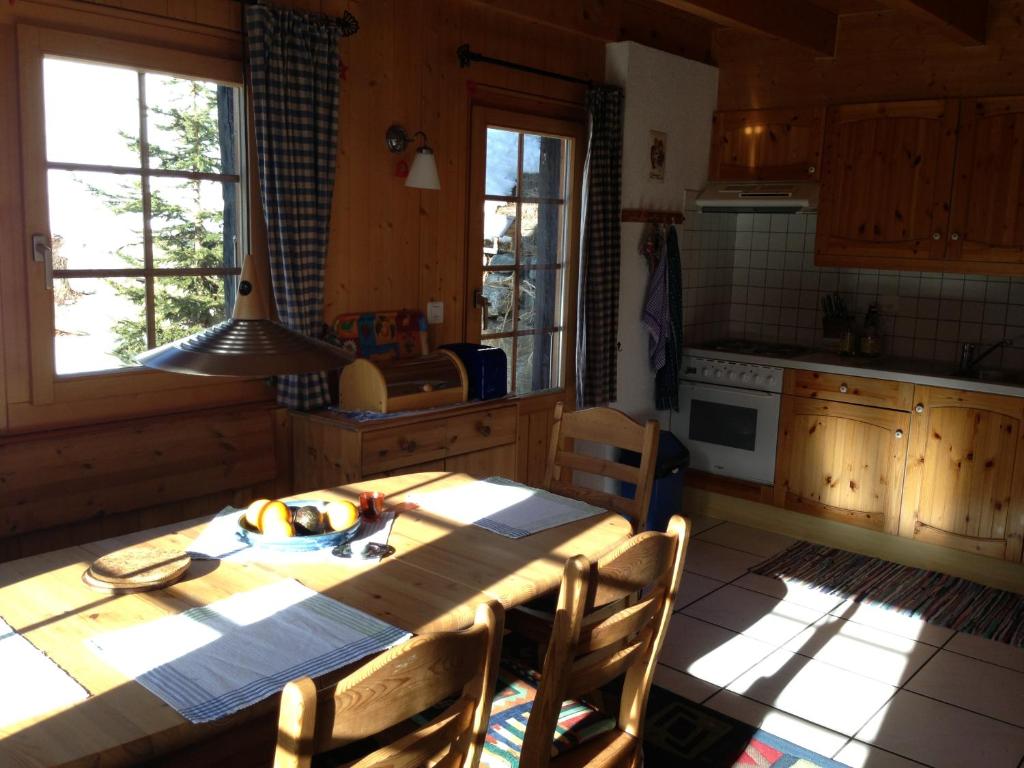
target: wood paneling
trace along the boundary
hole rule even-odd
[[[919,386],[914,389],[918,402],[913,415],[910,445],[900,524],[900,535],[985,555],[1019,561],[1021,557],[1024,520],[1024,399]]]
[[[971,0],[967,3],[962,0],[884,0],[887,4],[895,8],[918,14],[931,21],[937,23],[938,27],[955,40],[965,45],[978,45],[986,43],[986,33],[988,6],[987,0]]]
[[[793,510],[895,534],[898,529],[902,483],[908,443],[909,413],[787,395],[783,397],[774,493],[774,504]]]
[[[709,175],[710,179],[728,181],[817,179],[820,171],[820,161],[824,124],[824,110],[818,107],[798,108],[791,109],[757,110],[742,110],[716,113],[714,119]]]
[[[964,47],[932,20],[898,10],[869,11],[840,16],[837,51],[834,59],[820,59],[786,43],[738,30],[721,30],[715,34],[715,57],[720,67],[719,108],[727,110],[909,99],[1019,95],[1024,74],[1024,2],[1020,0],[990,0],[985,46]]]
[[[815,260],[823,265],[927,268],[927,261],[941,262],[945,254],[959,106],[955,99],[834,106],[829,109],[826,128]]]
[[[958,145],[947,256],[949,260],[982,263],[999,262],[1013,264],[1024,263],[1024,97],[999,97],[965,100],[961,107]]]

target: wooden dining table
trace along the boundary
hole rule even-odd
[[[3,768],[52,766],[201,765],[253,764],[272,754],[277,695],[213,723],[192,724],[147,689],[101,661],[84,643],[89,637],[166,617],[286,578],[413,633],[460,629],[472,623],[475,606],[488,599],[498,600],[507,610],[557,588],[566,558],[579,554],[597,559],[630,536],[630,523],[618,514],[607,513],[511,540],[477,526],[455,523],[440,510],[411,507],[408,497],[473,482],[473,478],[459,473],[428,472],[374,480],[297,495],[291,498],[356,499],[361,491],[379,491],[399,510],[389,541],[395,552],[377,563],[273,563],[195,560],[182,580],[158,591],[113,596],[85,586],[81,575],[94,559],[124,547],[145,542],[186,548],[212,517],[196,519],[0,564],[0,616],[88,690],[88,699],[0,729],[0,764]],[[342,669],[318,679],[318,685],[328,686],[350,670]],[[0,695],[17,696],[17,691],[2,691]]]

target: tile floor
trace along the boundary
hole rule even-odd
[[[657,671],[656,682],[682,696],[856,768],[959,767],[1024,768],[1024,650],[959,633],[886,610],[864,606],[750,573],[747,569],[791,545],[791,538],[703,517],[695,521],[682,588]]]

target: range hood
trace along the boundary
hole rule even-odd
[[[751,212],[774,213],[801,213],[812,212],[817,210],[819,186],[816,182],[798,181],[800,182],[710,182],[696,199],[696,206],[703,212],[727,212],[732,213]]]

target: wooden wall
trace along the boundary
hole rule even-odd
[[[988,44],[968,48],[951,39],[936,25],[904,12],[885,10],[846,14],[840,17],[836,58],[816,58],[791,45],[761,36],[730,29],[716,32],[715,53],[720,69],[719,109],[736,109],[925,98],[947,96],[1007,95],[1024,93],[1024,3],[1020,0],[989,0]]]

